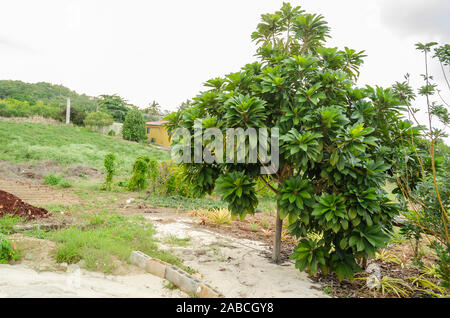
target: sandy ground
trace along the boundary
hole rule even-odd
[[[261,242],[235,238],[215,232],[197,225],[195,219],[186,217],[185,214],[171,214],[166,212],[146,217],[152,220],[157,230],[162,242],[167,242],[169,236],[175,236],[179,238],[190,238],[186,247],[174,246],[167,244],[161,244],[161,248],[170,250],[184,260],[184,264],[196,269],[202,276],[202,280],[218,290],[226,297],[283,297],[287,298],[300,297],[327,297],[320,287],[309,279],[306,273],[298,271],[290,260],[281,265],[273,264],[269,257],[269,247]]]
[[[170,290],[163,287],[163,280],[158,277],[148,274],[144,274],[120,276],[106,275],[98,273],[90,272],[77,268],[72,270],[69,268],[67,272],[38,272],[23,264],[16,265],[0,264],[0,298],[11,297],[36,297],[40,298],[55,297],[61,298],[70,297],[100,297],[104,298],[117,297],[137,297],[142,298],[165,297],[183,297],[187,296],[178,290]]]

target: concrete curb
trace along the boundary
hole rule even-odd
[[[133,251],[130,256],[130,262],[146,270],[147,272],[164,279],[166,279],[172,283],[185,293],[201,298],[218,298],[224,296],[205,283],[190,275],[178,267],[155,258],[153,258],[139,251]]]

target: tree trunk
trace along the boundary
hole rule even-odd
[[[272,260],[277,264],[279,264],[281,260],[280,254],[281,250],[281,242],[282,226],[282,222],[284,222],[280,219],[279,206],[277,202],[276,226],[275,231],[274,241],[273,252]]]

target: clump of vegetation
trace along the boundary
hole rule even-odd
[[[47,185],[56,186],[62,179],[62,177],[61,176],[57,176],[52,174],[48,174],[50,175],[45,176],[44,181],[43,183]]]
[[[1,217],[0,218],[0,236],[1,234],[8,235],[14,233],[14,226],[21,223],[23,221],[20,217],[8,215],[9,214],[6,214]]]
[[[113,123],[113,119],[109,114],[99,111],[97,112],[92,112],[88,114],[84,120],[84,124],[87,126],[94,127],[102,127],[109,126]]]
[[[55,106],[50,106],[46,105],[39,101],[38,101],[31,105],[28,101],[23,101],[11,98],[7,98],[5,99],[0,99],[0,116],[5,117],[22,117],[41,116],[46,118],[50,118],[59,119],[59,107]]]
[[[157,241],[154,237],[155,231],[151,223],[142,217],[127,217],[115,214],[105,213],[92,215],[89,220],[90,227],[80,227],[74,226],[57,231],[40,233],[40,236],[58,242],[56,258],[58,262],[76,263],[82,260],[86,261],[86,267],[91,270],[97,270],[105,272],[111,272],[115,270],[114,260],[118,259],[123,262],[127,262],[132,250],[140,250],[148,255],[178,266],[190,272],[194,271],[182,264],[180,259],[169,253],[158,249],[157,245]]]
[[[113,179],[113,177],[116,172],[116,167],[115,163],[116,157],[113,153],[110,153],[105,156],[104,165],[106,173],[106,179],[104,184],[104,188],[107,190],[111,190],[111,186]]]
[[[405,76],[405,82],[397,82],[393,87],[395,93],[403,102],[409,114],[416,125],[415,129],[403,132],[404,127],[400,127],[400,139],[406,143],[401,150],[402,158],[395,166],[398,199],[401,203],[405,212],[403,213],[407,221],[402,232],[406,238],[413,242],[415,263],[422,266],[420,251],[420,239],[425,236],[430,243],[430,247],[438,259],[437,268],[442,286],[446,288],[450,287],[450,243],[449,228],[450,220],[448,212],[450,201],[450,164],[449,159],[450,147],[446,146],[441,138],[447,135],[436,127],[438,123],[449,126],[450,122],[450,112],[444,105],[450,104],[443,99],[439,89],[433,78],[429,73],[429,57],[434,47],[434,53],[433,57],[439,63],[445,79],[447,80],[446,66],[450,65],[450,44],[438,46],[437,42],[423,43],[416,44],[416,48],[423,53],[425,74],[423,74],[424,85],[418,89],[418,94],[425,97],[425,107],[427,119],[427,125],[421,125],[416,114],[421,109],[413,106],[415,95],[413,90],[409,85],[409,75]],[[439,98],[435,97],[437,92]]]
[[[148,181],[147,180],[149,176],[149,163],[150,159],[147,157],[138,157],[135,162],[133,166],[133,173],[128,183],[128,189],[132,191],[146,189],[148,185]]]
[[[146,140],[146,134],[145,121],[143,116],[141,112],[137,109],[132,109],[126,115],[124,123],[122,127],[122,134],[124,139],[134,141],[138,141],[138,142]]]
[[[117,164],[117,175],[128,175],[137,156],[149,156],[157,160],[166,160],[170,158],[166,152],[155,149],[144,144],[127,142],[116,138],[111,138],[95,132],[83,127],[61,126],[40,123],[14,122],[0,121],[0,160],[18,162],[35,161],[33,162],[52,161],[64,166],[77,165],[89,166],[100,170],[104,168],[104,158],[109,153],[121,154]]]
[[[392,131],[402,124],[400,100],[395,98],[391,90],[378,87],[358,88],[355,83],[365,54],[348,48],[341,49],[325,47],[325,40],[329,35],[329,29],[323,16],[305,13],[301,8],[285,3],[280,10],[263,16],[251,38],[259,44],[257,51],[258,61],[244,66],[240,71],[207,81],[205,85],[208,89],[197,96],[190,107],[168,117],[170,129],[181,126],[191,133],[172,140],[174,147],[189,138],[194,145],[194,120],[201,120],[204,127],[219,127],[225,136],[227,127],[240,127],[244,129],[262,128],[275,134],[275,127],[279,132],[280,165],[278,171],[265,175],[260,174],[260,163],[237,164],[233,163],[183,163],[184,170],[195,191],[201,194],[211,194],[215,189],[222,197],[232,214],[244,218],[249,213],[255,213],[260,200],[256,195],[258,178],[272,191],[277,203],[277,214],[273,255],[274,262],[279,262],[284,219],[288,222],[290,235],[302,238],[292,257],[300,271],[306,269],[312,274],[335,272],[340,279],[350,278],[364,266],[364,259],[374,257],[377,250],[386,246],[389,236],[387,232],[400,207],[391,201],[382,187],[390,176],[388,172],[399,151],[392,152]],[[323,239],[317,240],[307,238],[309,233],[321,233]],[[258,148],[248,138],[245,142],[246,149]],[[210,140],[203,140],[203,148],[211,148]],[[226,155],[238,156],[236,146],[234,152]]]
[[[8,240],[0,233],[0,264],[3,263],[7,263],[13,260],[20,258],[18,251],[15,248],[12,243]]]
[[[65,179],[64,175],[58,175],[50,174],[46,176],[45,177],[43,183],[47,185],[56,186],[62,188],[67,188],[72,187],[72,183],[69,180]]]

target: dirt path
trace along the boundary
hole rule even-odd
[[[104,298],[115,297],[138,297],[142,298],[165,297],[185,297],[187,296],[178,290],[170,290],[163,287],[163,279],[149,274],[143,274],[119,276],[107,275],[76,269],[72,272],[37,272],[27,266],[22,264],[16,265],[10,265],[0,264],[0,298],[11,297],[36,297],[40,298],[55,297],[59,298],[72,297],[100,297]]]
[[[169,250],[184,260],[185,264],[197,270],[202,275],[202,279],[222,293],[226,297],[283,297],[287,298],[300,297],[327,297],[320,287],[309,279],[306,273],[297,271],[293,262],[289,261],[281,265],[277,265],[271,262],[269,256],[269,247],[261,242],[237,238],[216,232],[208,228],[199,226],[196,220],[183,213],[171,212],[167,209],[162,209],[158,213],[158,208],[154,208],[151,215],[146,215],[154,224],[162,243],[160,247]],[[170,244],[170,238],[189,239],[185,246],[175,246]]]

